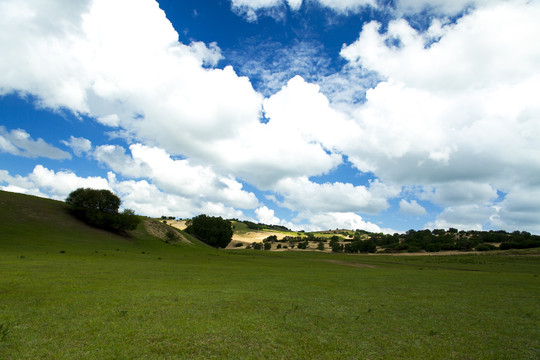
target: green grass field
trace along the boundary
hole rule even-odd
[[[0,359],[538,359],[540,355],[540,259],[534,251],[479,255],[405,257],[332,254],[313,252],[270,252],[250,250],[227,251],[211,249],[200,243],[169,245],[151,236],[141,227],[128,238],[87,227],[65,213],[62,203],[22,195],[0,192]]]

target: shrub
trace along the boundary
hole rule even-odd
[[[299,243],[298,242],[297,248],[300,249],[307,249],[307,248],[309,244],[309,243],[306,239],[306,241]]]
[[[487,251],[496,250],[497,248],[496,246],[489,244],[486,243],[478,245],[475,249],[478,251]]]
[[[269,242],[265,242],[264,245],[264,250],[270,250],[271,248],[271,243]]]

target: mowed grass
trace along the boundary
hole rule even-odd
[[[0,323],[9,329],[3,338],[0,333],[0,359],[536,359],[540,357],[539,299],[540,295],[540,264],[536,255],[473,255],[433,257],[350,256],[308,252],[220,251],[198,245],[168,245],[139,230],[128,239],[86,228],[87,235],[75,233],[80,225],[59,214],[61,203],[45,201],[49,209],[47,222],[36,217],[31,226],[23,229],[5,221],[8,215],[0,211]],[[44,208],[34,203],[31,214]],[[46,227],[62,219],[64,225]],[[0,200],[6,206],[5,193],[0,193]],[[71,235],[61,235],[57,231],[73,231]]]

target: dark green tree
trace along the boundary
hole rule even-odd
[[[203,214],[193,218],[190,223],[186,231],[195,236],[200,240],[209,245],[216,248],[224,248],[229,244],[232,239],[233,231],[231,222],[220,217],[212,217]]]
[[[91,225],[104,229],[122,232],[129,230],[134,230],[140,222],[140,218],[134,214],[133,210],[126,209],[121,213],[118,212],[121,202],[120,198],[110,191],[103,189],[99,190],[88,188],[80,188],[68,194],[70,195],[66,198],[66,202],[70,207],[70,211],[77,217]]]

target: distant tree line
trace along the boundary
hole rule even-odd
[[[447,230],[442,229],[428,230],[410,230],[403,234],[380,234],[361,232],[357,231],[350,243],[340,244],[336,236],[332,238],[330,245],[335,252],[376,252],[378,248],[385,252],[417,252],[421,251],[432,252],[447,251],[451,250],[464,251],[476,250],[477,251],[517,249],[540,247],[540,236],[531,234],[525,231],[515,231],[511,233],[504,231],[459,231],[453,227]],[[497,248],[496,244],[500,244]]]
[[[76,217],[92,226],[116,232],[124,232],[130,230],[134,230],[140,222],[140,218],[134,214],[134,210],[126,209],[121,213],[118,212],[121,202],[120,198],[108,190],[99,190],[88,188],[79,188],[70,193],[65,202],[70,206],[69,211]]]
[[[318,242],[317,249],[324,249],[324,243],[329,242],[329,247],[334,252],[359,253],[366,253],[385,252],[389,253],[400,252],[418,252],[422,251],[431,252],[448,251],[452,250],[461,251],[469,251],[474,250],[479,251],[533,248],[540,247],[540,236],[531,234],[525,231],[515,231],[511,233],[504,231],[459,231],[453,227],[447,230],[442,229],[428,230],[410,230],[403,234],[392,234],[372,233],[362,230],[357,230],[351,238],[348,233],[326,237],[316,236],[312,233],[304,233],[298,236],[285,236],[280,240],[274,235],[268,237],[263,240],[263,244],[270,243],[289,243],[289,248],[307,249],[310,242]]]

